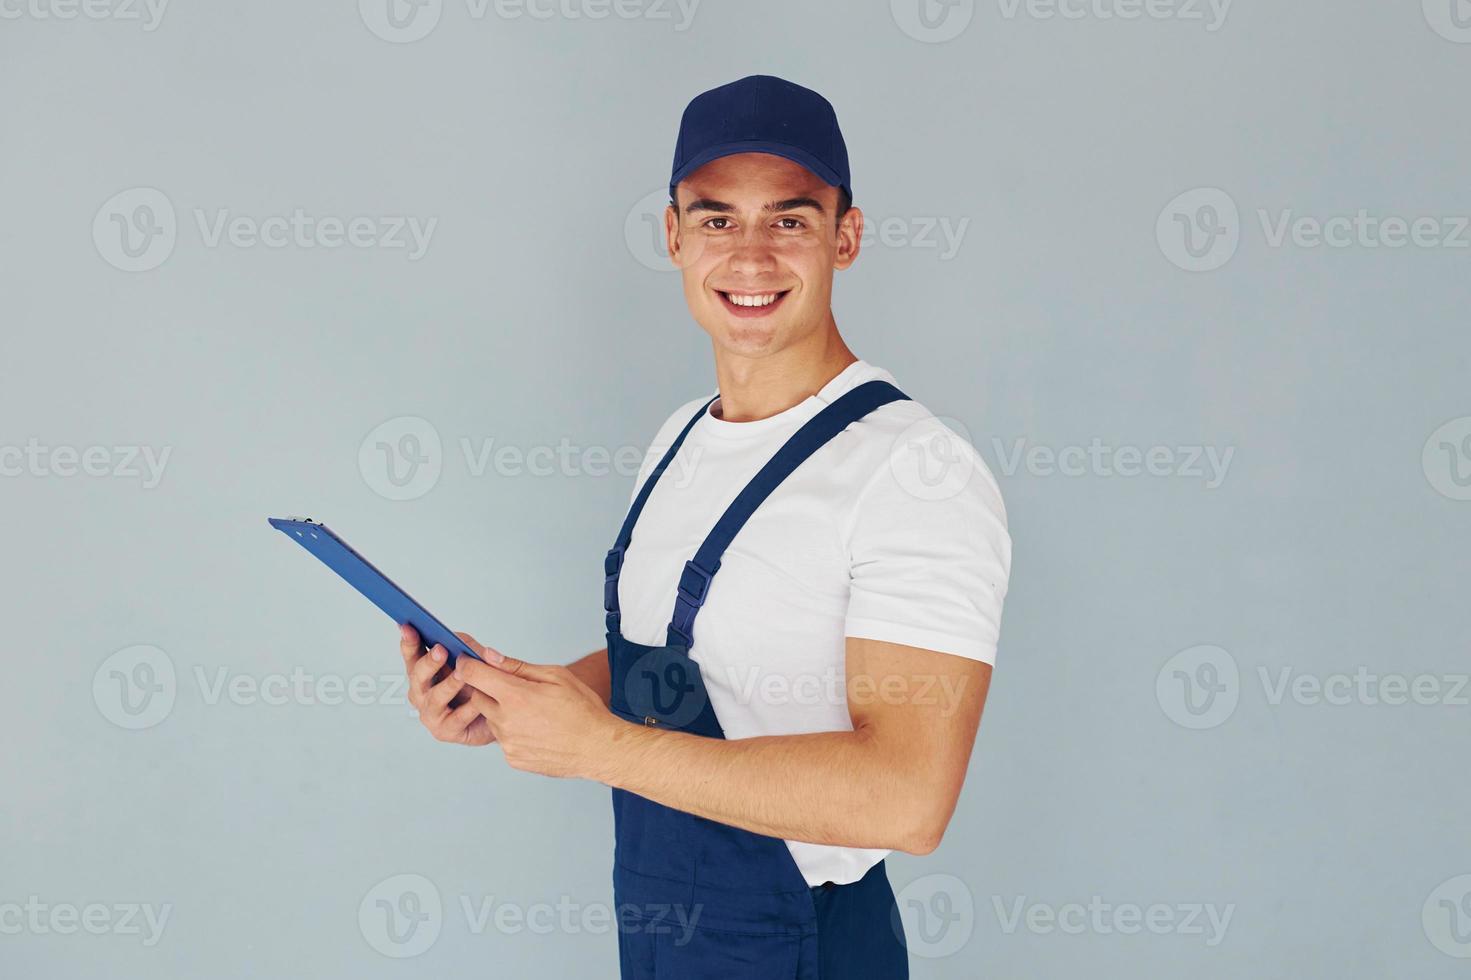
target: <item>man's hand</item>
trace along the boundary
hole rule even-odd
[[[409,680],[408,700],[418,710],[420,722],[437,740],[471,746],[483,746],[495,740],[495,735],[483,714],[490,700],[479,692],[466,687],[464,682],[451,674],[446,665],[448,654],[441,644],[426,652],[418,634],[412,627],[406,625],[401,628],[401,650]],[[465,633],[456,634],[481,656],[497,656]]]
[[[558,777],[597,778],[597,760],[605,756],[616,726],[624,724],[608,711],[603,697],[566,667],[531,664],[487,650],[484,663],[461,657],[451,678],[463,683],[474,704],[484,704],[483,714],[512,768]]]

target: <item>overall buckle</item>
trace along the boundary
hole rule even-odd
[[[605,576],[615,576],[619,574],[622,565],[625,552],[625,548],[620,545],[616,545],[605,554]]]
[[[692,628],[696,614],[707,599],[711,582],[721,563],[717,562],[715,568],[708,571],[691,560],[686,562],[679,581],[674,612],[667,632],[667,636],[687,649],[693,645]]]
[[[687,561],[681,574],[677,590],[679,596],[683,598],[695,609],[702,607],[708,595],[709,588],[714,575],[720,567],[719,562],[708,572],[691,560]]]
[[[618,579],[623,561],[625,549],[621,546],[616,546],[607,552],[604,565],[605,573],[604,602],[604,610],[608,613],[615,613],[618,609]]]

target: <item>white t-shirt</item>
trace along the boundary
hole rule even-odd
[[[845,690],[845,637],[871,638],[994,663],[1011,550],[1004,508],[995,480],[974,449],[916,402],[905,400],[881,406],[821,447],[767,498],[729,545],[694,624],[691,657],[698,663],[716,715],[728,739],[851,730]],[[633,531],[620,576],[621,631],[628,640],[652,646],[664,645],[681,571],[734,497],[802,424],[856,385],[876,378],[894,383],[889,373],[858,360],[801,404],[767,419],[735,423],[703,414],[656,485]],[[854,882],[889,852],[787,841],[794,860],[810,885]],[[634,488],[636,492],[707,395],[676,410],[657,433]]]

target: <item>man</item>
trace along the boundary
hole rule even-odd
[[[971,449],[845,346],[830,308],[834,271],[848,269],[859,255],[864,215],[852,204],[847,152],[833,109],[821,95],[777,78],[752,76],[706,92],[689,103],[681,122],[664,225],[692,316],[711,337],[718,391],[679,408],[659,431],[604,571],[608,646],[565,667],[527,664],[465,638],[486,663],[461,658],[450,673],[442,646],[426,653],[410,628],[401,639],[414,704],[436,739],[475,746],[497,741],[514,769],[601,781],[613,789],[616,839],[614,880],[623,978],[905,978],[908,964],[883,858],[891,849],[926,855],[938,846],[956,805],[988,688],[1011,561],[1004,509],[993,479]],[[693,929],[650,928],[658,916]]]

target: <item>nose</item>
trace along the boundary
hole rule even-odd
[[[776,267],[775,257],[769,241],[760,228],[747,228],[741,234],[729,256],[729,267],[733,273],[743,276],[758,277],[773,272]]]

